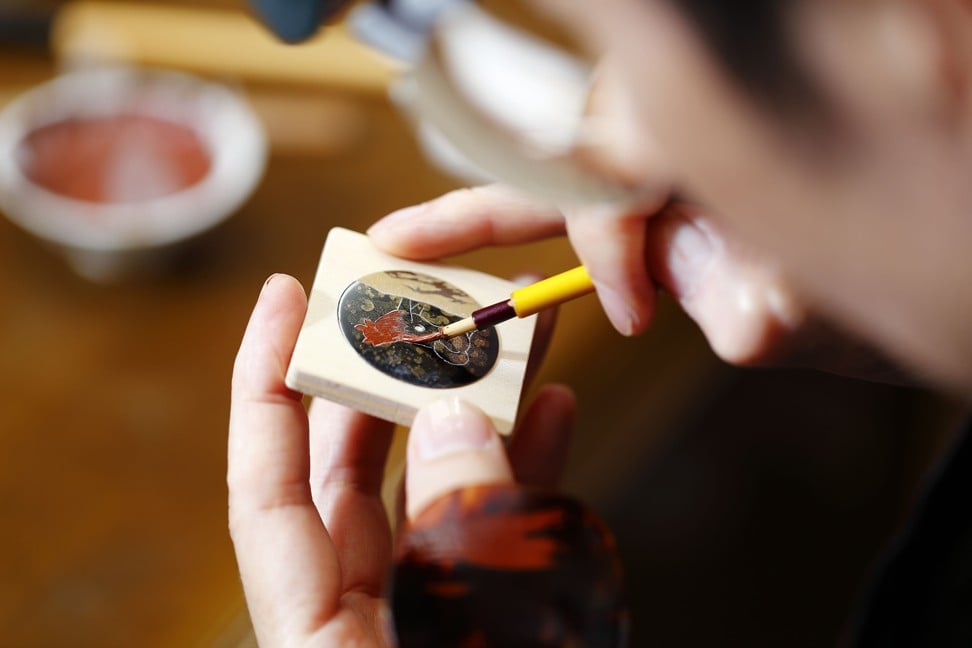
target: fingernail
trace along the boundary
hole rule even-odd
[[[386,216],[375,223],[368,229],[368,233],[379,232],[396,228],[407,223],[426,209],[426,205],[424,204],[415,205],[400,209]]]
[[[261,294],[263,293],[275,278],[279,276],[279,273],[274,273],[267,278],[261,289]]]
[[[612,324],[622,335],[629,336],[635,331],[638,318],[629,307],[627,301],[620,296],[615,290],[600,282],[594,281],[596,290],[604,310]]]
[[[544,277],[537,273],[524,273],[514,276],[511,280],[512,283],[519,287],[525,287],[542,280]]]
[[[415,446],[421,459],[427,461],[458,453],[484,449],[492,443],[496,434],[488,418],[478,409],[454,397],[436,401],[420,409],[413,423],[410,440]]]
[[[682,299],[690,297],[693,291],[702,284],[710,263],[713,257],[713,246],[707,234],[693,224],[685,222],[676,228],[671,240],[668,263],[670,275],[675,286],[671,286],[677,297]]]

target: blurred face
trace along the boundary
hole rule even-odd
[[[837,323],[940,382],[972,394],[972,113],[968,83],[972,77],[972,8],[960,0],[804,0],[794,3],[786,28],[788,40],[818,103],[820,119],[811,122],[792,113],[781,114],[748,94],[717,60],[688,19],[663,0],[534,0],[576,32],[607,63],[630,96],[636,118],[631,138],[643,144],[658,145],[677,184],[716,211],[740,235],[775,256],[809,302]],[[655,170],[644,161],[633,173],[650,183]]]

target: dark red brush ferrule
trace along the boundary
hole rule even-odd
[[[516,312],[511,300],[498,303],[484,307],[473,312],[472,317],[478,330],[482,330],[494,326],[499,323],[516,317]]]

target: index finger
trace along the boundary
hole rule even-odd
[[[516,245],[562,235],[566,232],[564,217],[557,208],[539,203],[501,184],[457,190],[429,202],[397,211],[376,222],[368,231],[371,240],[378,247],[394,255],[414,259],[436,259],[488,246]]]
[[[308,422],[300,397],[284,385],[284,374],[307,306],[303,290],[294,278],[277,275],[268,280],[253,311],[234,367],[228,450],[228,473],[230,528],[250,613],[260,639],[273,644],[280,634],[299,637],[335,614],[339,600],[340,572],[336,554],[312,500],[309,477]]]

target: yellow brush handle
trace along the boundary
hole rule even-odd
[[[512,293],[511,300],[518,317],[525,317],[593,291],[594,286],[585,266],[578,267],[517,290]]]

